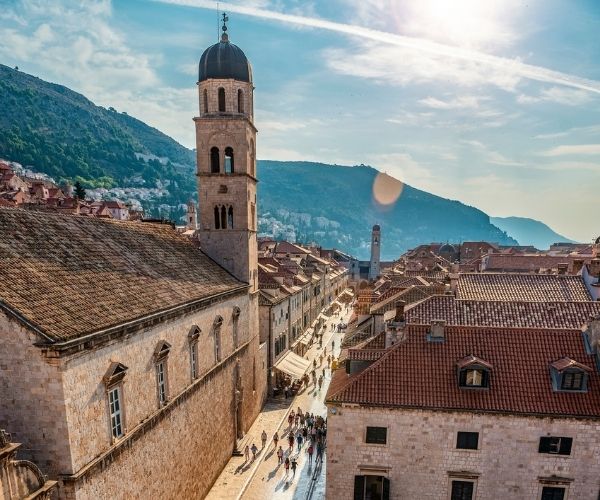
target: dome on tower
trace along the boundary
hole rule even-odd
[[[447,243],[440,247],[439,252],[440,254],[444,253],[448,253],[453,254],[457,252],[457,251],[454,245]]]
[[[380,231],[380,226],[379,224],[375,224],[372,229],[374,231]]]
[[[252,82],[252,74],[250,64],[243,51],[238,47],[230,42],[226,33],[224,33],[220,42],[207,48],[201,56],[199,64],[199,74],[198,81],[201,82],[210,79],[233,79],[244,82]]]

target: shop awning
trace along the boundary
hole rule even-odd
[[[313,333],[312,329],[308,331],[300,337],[299,342],[307,346],[309,345],[313,335]]]
[[[297,379],[301,378],[310,366],[310,362],[291,351],[288,351],[284,356],[275,363],[274,368],[275,368]]]

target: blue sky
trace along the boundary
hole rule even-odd
[[[254,69],[256,123],[259,130],[258,159],[310,160],[349,165],[367,163],[416,187],[464,202],[497,216],[520,215],[542,220],[566,236],[586,242],[599,233],[600,175],[600,3],[595,0],[418,0],[330,0],[324,1],[252,0],[228,4],[230,41],[243,48]],[[80,91],[96,103],[126,111],[165,132],[186,146],[194,147],[193,117],[197,112],[197,62],[204,49],[218,39],[216,3],[200,0],[88,0],[81,2],[70,0],[0,0],[0,62]]]

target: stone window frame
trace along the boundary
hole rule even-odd
[[[108,419],[108,430],[111,444],[116,442],[123,438],[127,432],[126,423],[126,415],[124,401],[124,380],[128,367],[118,362],[112,362],[109,367],[103,378],[103,382],[105,387],[106,399],[106,408]],[[117,390],[119,407],[119,415],[121,431],[121,435],[115,435],[113,423],[113,412],[111,406],[110,394]]]
[[[238,113],[243,114],[245,109],[244,102],[244,92],[242,88],[238,88],[237,93],[237,109]]]
[[[169,400],[169,387],[168,364],[168,357],[172,345],[165,341],[160,341],[155,349],[153,357],[154,361],[156,377],[157,399],[159,408],[165,406]]]
[[[452,494],[453,482],[457,481],[473,483],[473,488],[472,499],[475,500],[477,496],[479,473],[466,471],[447,471],[448,477],[447,500],[452,500]]]
[[[556,456],[567,457],[571,456],[573,443],[573,438],[568,436],[555,436],[547,435],[545,436],[540,436],[538,448],[538,453],[543,454],[558,455]],[[550,441],[554,440],[554,442]]]
[[[226,98],[226,92],[224,87],[219,87],[217,91],[218,111],[220,113],[225,113],[227,109]]]
[[[241,314],[241,310],[238,306],[234,306],[232,313],[232,335],[234,348],[237,348],[239,345],[239,319]]]
[[[379,426],[371,425],[365,427],[364,443],[368,445],[381,446],[387,446],[389,443],[388,426]],[[383,442],[377,441],[369,441],[369,429],[379,429],[377,430],[384,429],[385,431],[385,439]]]
[[[220,362],[222,358],[221,330],[223,323],[223,319],[219,314],[215,319],[213,323],[212,331],[214,339],[214,348],[215,364]]]
[[[456,436],[455,445],[454,449],[457,451],[462,451],[473,452],[481,450],[481,446],[480,431],[457,431]],[[459,444],[461,433],[467,440],[469,439],[466,435],[471,435],[475,434],[477,437],[477,444],[475,448],[463,446],[459,448]]]
[[[548,477],[538,477],[539,484],[538,489],[538,493],[535,499],[542,500],[543,498],[544,488],[560,488],[564,490],[563,500],[569,500],[569,496],[570,486],[573,481],[573,479],[565,477],[553,476]]]
[[[199,375],[198,368],[198,348],[199,338],[201,333],[201,329],[196,325],[193,325],[188,334],[189,349],[190,365],[190,374],[192,382],[197,379]]]

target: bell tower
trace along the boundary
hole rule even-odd
[[[376,279],[380,274],[380,259],[381,231],[380,226],[377,224],[372,227],[371,250],[371,255],[370,260],[369,273],[368,278],[371,280]]]
[[[258,291],[257,250],[257,188],[255,147],[257,130],[253,122],[253,89],[251,66],[242,50],[229,41],[226,23],[229,19],[223,13],[223,24],[220,42],[206,49],[200,59],[198,84],[199,96],[199,115],[194,118],[196,129],[197,169],[199,200],[199,228],[198,233],[202,250],[239,279],[251,285],[251,293]]]

